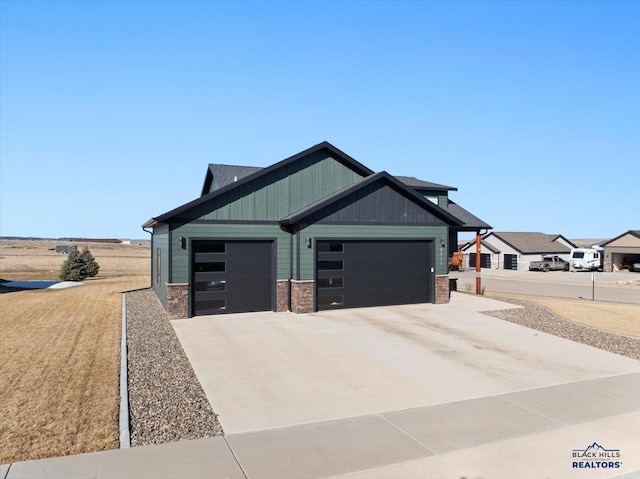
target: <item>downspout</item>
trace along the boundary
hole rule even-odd
[[[144,227],[146,226],[142,226],[142,230],[145,232],[150,234],[151,236],[150,240],[151,244],[151,266],[153,266],[153,230],[149,231]],[[153,267],[151,267],[150,270],[150,287],[153,287]]]

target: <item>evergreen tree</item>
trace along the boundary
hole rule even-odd
[[[93,277],[97,275],[100,268],[94,257],[93,257],[88,248],[85,247],[82,252],[79,252],[77,248],[72,249],[61,268],[60,275],[60,279],[67,281],[81,281],[89,277]]]
[[[61,280],[66,281],[82,281],[87,277],[86,266],[81,254],[75,247],[71,251],[63,264],[59,275]]]
[[[100,268],[98,264],[87,247],[85,247],[81,254],[81,258],[85,265],[86,271],[86,277],[95,277],[98,273]]]

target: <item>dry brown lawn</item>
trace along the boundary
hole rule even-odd
[[[611,303],[594,301],[569,299],[548,298],[528,296],[502,295],[507,296],[535,303],[545,307],[562,318],[596,329],[627,336],[640,337],[640,305]]]
[[[148,246],[95,244],[88,245],[101,268],[98,277],[85,281],[84,285],[68,289],[6,292],[0,294],[0,363],[3,369],[0,377],[0,464],[23,460],[80,453],[118,447],[119,364],[122,292],[149,286],[150,250]],[[0,241],[0,278],[6,280],[55,279],[60,266],[66,257],[49,250],[55,243],[37,241],[29,242]]]

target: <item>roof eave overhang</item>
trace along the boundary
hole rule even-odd
[[[479,232],[483,230],[489,230],[493,229],[492,226],[488,225],[480,226],[471,226],[464,225],[460,226],[452,226],[452,229],[459,232]]]
[[[159,222],[155,219],[157,218],[152,218],[150,219],[142,225],[142,228],[150,228],[156,226],[158,223]]]
[[[445,185],[434,185],[433,187],[419,186],[412,186],[406,185],[408,186],[419,192],[425,191],[432,191],[441,192],[445,194],[449,191],[458,191],[458,188]]]

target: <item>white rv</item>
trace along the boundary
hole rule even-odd
[[[571,270],[602,270],[603,266],[603,262],[604,250],[601,248],[597,248],[580,248],[572,249],[570,259],[570,266]]]

